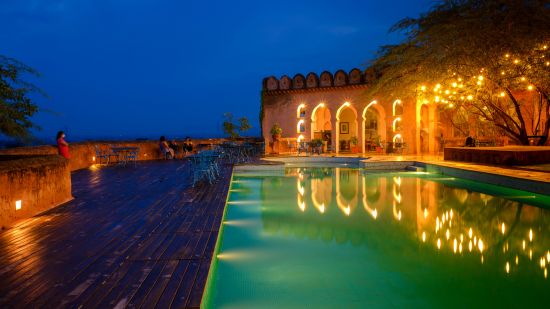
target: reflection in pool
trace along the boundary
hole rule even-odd
[[[205,300],[206,306],[243,308],[340,307],[349,308],[401,306],[418,307],[545,306],[550,300],[547,268],[550,261],[550,211],[539,207],[550,204],[550,197],[433,174],[419,173],[385,173],[369,174],[359,169],[337,168],[294,168],[286,170],[284,175],[268,174],[234,174],[217,259],[214,263]]]

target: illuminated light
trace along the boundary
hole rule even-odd
[[[435,102],[440,102],[440,100],[439,96],[435,96]]]
[[[419,88],[423,91],[427,90],[426,89],[426,86],[423,85]]]
[[[525,81],[527,79],[525,77],[521,77],[521,81]]]
[[[306,207],[305,202],[302,202],[299,206],[300,210],[303,212],[304,212]]]
[[[438,237],[437,242],[437,248],[440,249],[441,247],[441,241]]]
[[[544,268],[546,264],[546,260],[544,257],[540,259],[540,267],[543,268]]]
[[[550,251],[547,251],[546,258],[547,258],[547,262],[550,263]]]
[[[469,237],[472,238],[473,232],[472,228],[470,228],[469,231]]]
[[[508,273],[510,272],[510,266],[509,262],[506,262],[505,269],[507,274]]]
[[[505,57],[508,58],[511,56],[508,54],[506,54]]]
[[[460,99],[463,100],[466,98],[463,96],[461,96]]]
[[[435,88],[438,89],[442,86],[438,83],[439,84],[436,84]]]
[[[455,82],[453,82],[452,85],[452,87],[456,87],[455,88],[459,85]]]
[[[547,276],[547,270],[545,267],[544,272],[544,277],[546,280]]]
[[[450,91],[449,90],[445,90],[445,94],[448,94],[446,95],[450,94]]]
[[[550,66],[550,62],[547,61],[546,64],[546,66]]]
[[[516,255],[515,260],[516,265],[520,264],[519,263],[519,257],[520,256]]]
[[[424,215],[424,218],[427,218],[428,216],[428,212],[427,208],[424,208],[424,213],[423,211]]]
[[[530,85],[526,88],[530,91],[533,90],[533,86],[531,85]]]
[[[514,59],[514,64],[518,64],[519,62],[519,61],[517,58],[515,61]]]
[[[15,208],[16,210],[20,210],[22,207],[22,202],[21,200],[17,200],[15,203]]]
[[[501,230],[502,234],[505,234],[505,230],[506,230],[504,221],[501,226]]]
[[[92,158],[93,163],[94,162],[96,161],[96,157],[94,155]]]
[[[351,211],[351,209],[349,205],[343,209],[344,213],[348,216],[350,215]]]
[[[459,246],[459,253],[462,253],[463,247],[462,248],[462,243],[460,243]]]
[[[467,98],[467,100],[473,100],[473,96],[472,95],[468,95]]]
[[[504,91],[503,93],[502,91],[500,94],[501,97],[504,97],[505,95]]]
[[[394,119],[393,124],[393,132],[396,132],[397,130],[396,126],[398,121],[401,121],[401,119],[402,118],[398,117]]]
[[[468,247],[470,252],[472,251],[473,247],[472,241],[470,239]]]
[[[529,239],[531,243],[533,239],[533,232],[531,228],[529,231]]]
[[[298,142],[302,142],[300,141],[304,140],[305,137],[303,135],[299,135],[297,139]],[[303,175],[302,176],[303,178]]]
[[[451,208],[450,213],[450,217],[452,220],[453,216],[453,211]]]
[[[402,102],[402,101],[398,99],[394,101],[392,105],[392,108],[393,116],[396,116],[396,105],[400,104],[401,106]]]
[[[480,80],[479,82],[478,80],[477,85],[481,85],[482,84]]]
[[[462,244],[463,240],[463,235],[461,232],[460,237],[460,241]]]
[[[422,241],[425,242],[426,240],[426,233],[424,232],[422,232]]]
[[[402,197],[400,193],[399,192],[398,194],[394,188],[393,195],[394,199],[399,203],[401,203]]]
[[[484,257],[482,254],[481,258],[481,262],[483,265],[484,261]]]
[[[532,256],[533,254],[532,249],[529,249],[529,256],[530,260],[532,260]]]
[[[457,87],[462,88],[465,86],[462,84],[461,84]]]
[[[401,185],[401,177],[393,177],[394,182],[399,186]]]
[[[449,229],[447,229],[445,235],[447,240],[449,240],[450,236],[450,232]]]
[[[480,252],[483,252],[484,248],[484,245],[482,240],[480,239],[479,238],[478,244],[478,248]]]
[[[370,212],[373,218],[376,219],[377,217],[377,209],[374,209],[374,210]]]
[[[305,193],[305,190],[303,186],[302,187],[300,183],[297,184],[297,189],[301,196],[302,194],[302,197]]]
[[[302,120],[298,121],[297,126],[297,133],[301,133],[301,124],[302,126],[305,122],[305,120],[304,119],[300,119]]]
[[[482,81],[484,78],[481,74],[478,78],[478,80]]]
[[[503,71],[502,70],[501,75],[505,75],[505,72]]]
[[[546,45],[544,45],[543,48],[545,50],[549,47]]]
[[[395,143],[397,139],[401,139],[402,137],[402,135],[400,134],[396,134],[393,138],[393,142]]]
[[[526,246],[526,242],[527,241],[523,240],[522,245],[523,250],[525,250]]]
[[[459,83],[461,80],[462,82],[462,78],[458,78]]]
[[[322,213],[326,212],[325,211],[325,207],[324,203],[320,205],[322,206],[319,207],[319,211]]]
[[[456,253],[458,248],[458,243],[456,237],[453,242],[453,249],[454,253]]]

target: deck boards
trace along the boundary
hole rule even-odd
[[[199,307],[222,215],[230,177],[230,165],[224,165],[221,179],[213,185],[201,184],[194,188],[190,186],[189,168],[181,161],[138,162],[137,166],[92,168],[72,173],[74,200],[57,208],[21,222],[9,230],[0,232],[0,308],[34,307],[49,308],[71,307],[96,308],[112,307],[145,308],[195,308]]]

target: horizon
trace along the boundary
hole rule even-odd
[[[87,1],[45,0],[25,1],[9,0],[4,2],[0,11],[0,26],[11,31],[0,32],[0,38],[6,43],[0,50],[0,54],[19,60],[40,72],[41,78],[25,77],[47,93],[49,98],[33,96],[41,111],[31,119],[43,130],[33,132],[37,138],[48,138],[60,130],[67,131],[68,140],[106,136],[132,138],[161,136],[224,136],[221,128],[223,113],[230,112],[236,117],[247,117],[253,128],[245,135],[260,136],[259,115],[261,86],[263,78],[301,73],[343,70],[348,71],[356,67],[362,70],[381,45],[396,43],[403,35],[388,32],[389,28],[403,17],[416,16],[430,8],[434,2],[397,0],[380,3],[365,3],[354,1],[336,4],[330,1],[281,2],[276,5],[251,1],[196,3],[181,3],[171,0],[155,3],[151,1]]]

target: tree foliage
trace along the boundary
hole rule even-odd
[[[29,130],[35,126],[30,119],[38,110],[37,104],[36,106],[29,97],[30,92],[40,91],[37,87],[21,79],[21,75],[28,74],[38,76],[38,73],[32,68],[14,59],[0,55],[0,133],[9,137],[24,138],[28,138],[30,135]]]
[[[232,139],[239,138],[241,134],[251,129],[252,127],[246,117],[241,117],[235,121],[232,113],[225,113],[224,116],[225,120],[222,125],[225,134]]]
[[[438,3],[428,12],[417,18],[406,18],[397,23],[391,30],[403,32],[406,38],[399,44],[382,47],[372,66],[378,77],[371,85],[370,94],[389,93],[395,97],[413,96],[426,102],[437,103],[445,112],[454,113],[458,110],[467,112],[470,121],[480,121],[493,126],[520,144],[528,144],[528,135],[540,135],[539,145],[547,142],[550,125],[550,19],[550,5],[548,1],[534,0],[447,0]]]

